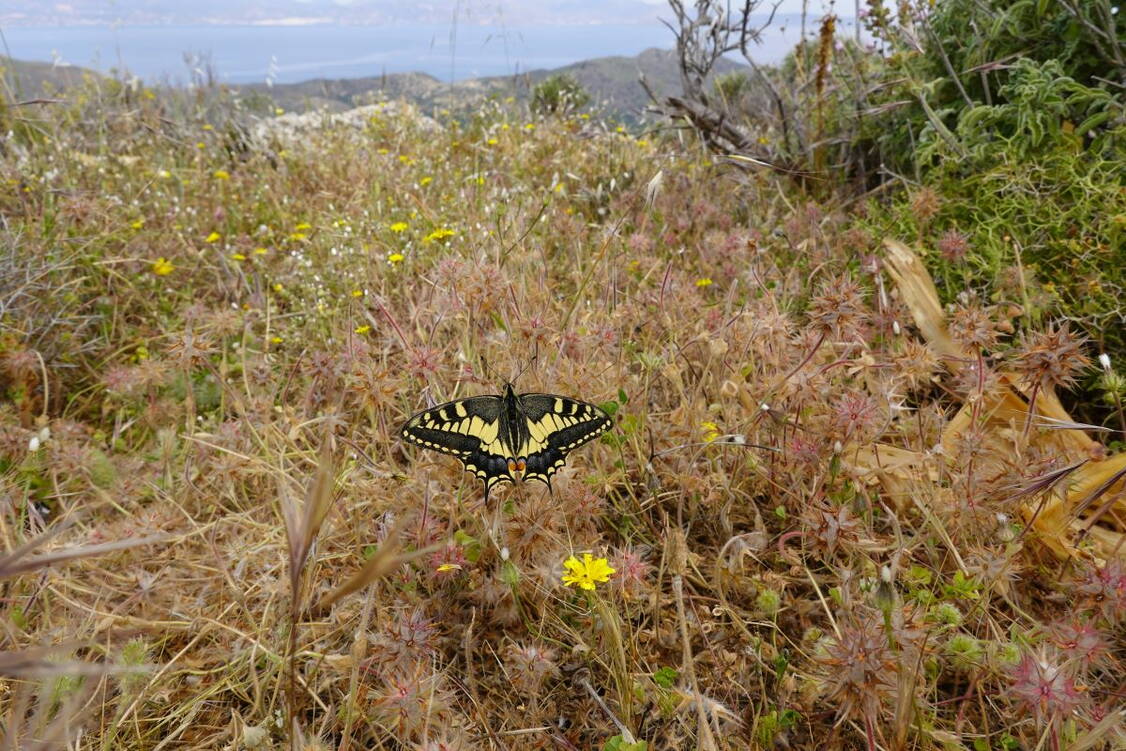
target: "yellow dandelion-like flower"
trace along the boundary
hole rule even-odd
[[[695,285],[700,288],[704,288],[713,285],[713,280],[707,277],[703,277],[696,280]]]
[[[398,160],[403,164],[409,166],[413,164],[414,160],[410,156],[404,155],[399,155]]]
[[[284,109],[280,107],[276,107],[274,111],[274,114],[278,116],[282,115],[285,111]]]
[[[312,225],[306,222],[301,222],[296,225],[294,229],[296,232],[300,232],[312,229]]]
[[[280,282],[273,284],[272,288],[276,293],[280,293],[284,291],[284,286]]]
[[[265,255],[268,253],[268,249],[264,247],[258,247],[253,250],[255,255]]]
[[[230,180],[230,174],[224,170],[220,169],[213,172],[213,177],[219,180]]]
[[[508,123],[504,123],[500,126],[502,131],[506,131],[510,129],[510,127]]]
[[[362,325],[354,328],[354,333],[361,335],[367,334],[371,329],[370,325]]]
[[[450,563],[443,563],[438,566],[436,570],[437,572],[442,573],[453,571],[461,570],[462,566],[458,564]]]
[[[144,226],[144,221],[142,218],[131,223],[132,229],[139,230]]]
[[[585,590],[592,591],[596,589],[596,584],[607,582],[609,578],[615,571],[604,557],[595,559],[590,553],[584,553],[581,561],[572,555],[565,560],[563,565],[569,571],[561,577],[563,584],[567,586],[577,586]]]
[[[211,131],[213,130],[213,126],[209,124],[205,124],[202,126],[202,130],[207,131]]]
[[[206,144],[202,141],[200,141],[195,144],[198,149],[202,149],[206,148]]]
[[[364,296],[365,292],[360,289],[353,289],[350,295],[354,298],[359,298]]]
[[[532,123],[527,123],[529,124],[525,124],[524,129],[527,131],[532,131],[534,130],[536,126]]]
[[[275,344],[279,344],[283,342],[284,341],[283,337],[279,336],[275,336],[270,339],[271,343]]]
[[[213,231],[205,238],[205,242],[211,244],[218,242],[222,237],[220,233]]]
[[[428,243],[442,240],[453,236],[457,233],[450,228],[439,227],[426,236],[423,240],[424,243]]]
[[[620,134],[625,134],[626,130],[624,126],[618,125],[614,131]]]
[[[158,276],[165,276],[170,274],[175,270],[175,266],[163,256],[158,258],[152,263],[151,267],[152,273]]]
[[[499,143],[498,139],[494,138],[490,138],[486,141],[487,145],[494,146],[498,144]]]
[[[293,232],[288,235],[288,239],[295,241],[299,241],[307,239],[308,235],[302,232]]]
[[[715,422],[707,421],[701,422],[701,427],[705,434],[704,439],[707,442],[712,442],[718,439],[721,434],[717,425]]]
[[[481,185],[485,184],[486,180],[484,176],[477,176],[475,180],[476,184]]]
[[[236,252],[236,253],[231,254],[230,258],[235,261],[245,261],[247,257],[244,254]]]
[[[387,260],[392,264],[398,264],[404,260],[404,255],[401,253],[395,252],[387,255]]]
[[[420,186],[424,187],[428,185],[432,182],[433,178],[429,176],[423,176],[419,181]]]
[[[389,154],[389,149],[385,148],[381,148],[377,149],[377,154],[384,155]]]
[[[400,221],[392,223],[389,227],[390,231],[397,233],[401,233],[407,230],[409,226],[407,222]]]
[[[637,145],[644,148],[645,147],[649,146],[649,141],[648,141],[644,139],[638,139],[637,141]]]

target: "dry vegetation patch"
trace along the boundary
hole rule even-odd
[[[30,662],[4,662],[4,734],[13,742],[69,735],[73,747],[348,748],[998,748],[1112,748],[1121,743],[1122,630],[1126,606],[1122,458],[1095,441],[1122,437],[1071,422],[1056,396],[1095,355],[1065,326],[1030,328],[1014,309],[985,304],[968,284],[959,306],[944,311],[908,249],[851,232],[849,215],[811,201],[776,178],[713,164],[702,150],[661,134],[633,135],[582,117],[530,120],[502,107],[434,126],[405,108],[370,111],[363,126],[329,120],[289,140],[250,140],[237,104],[211,94],[171,99],[136,91],[87,91],[56,107],[0,112],[14,136],[0,158],[2,384],[7,400],[0,407],[0,531],[9,552],[67,523],[46,550],[144,539],[145,545],[9,574],[3,583],[4,650]],[[612,433],[574,453],[549,494],[541,485],[499,486],[485,508],[478,482],[453,460],[402,445],[397,427],[426,404],[498,390],[519,371],[518,390],[560,392],[601,404],[617,422]],[[588,552],[616,570],[592,589],[564,586],[565,560]],[[45,648],[60,669],[32,671]]]

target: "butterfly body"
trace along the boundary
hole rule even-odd
[[[466,469],[484,482],[486,501],[491,487],[502,482],[515,482],[518,475],[550,485],[550,478],[564,464],[568,452],[606,431],[612,423],[608,415],[595,405],[558,395],[533,393],[517,395],[509,383],[501,395],[475,396],[448,402],[417,413],[404,424],[401,430],[402,437],[415,445],[453,455],[461,461]]]

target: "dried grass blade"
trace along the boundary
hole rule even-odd
[[[157,535],[133,540],[125,540],[95,545],[67,548],[22,561],[14,560],[15,554],[9,555],[0,566],[0,578],[6,578],[52,565],[59,562],[100,555],[107,553],[169,540],[169,535]],[[34,547],[22,546],[21,550],[29,550],[45,541],[40,539]]]

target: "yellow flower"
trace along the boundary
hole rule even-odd
[[[220,169],[215,171],[214,171],[213,175],[216,179],[221,180],[230,180],[230,174],[224,170]]]
[[[618,133],[625,133],[626,131],[625,127],[620,125],[616,127],[615,131]]]
[[[529,123],[524,126],[525,131],[531,131],[535,129],[535,124]]]
[[[395,264],[402,262],[404,259],[404,255],[400,253],[396,252],[388,255],[387,259],[390,263]]]
[[[202,130],[206,131],[210,131],[213,130],[213,126],[209,124],[205,124],[202,126]]]
[[[300,232],[295,232],[288,235],[289,239],[295,241],[299,241],[307,239],[307,234]]]
[[[282,115],[285,111],[284,109],[280,107],[276,107],[274,111],[274,114],[278,116]]]
[[[400,221],[393,223],[389,226],[390,231],[397,233],[401,233],[408,229],[409,225],[405,222]]]
[[[708,287],[713,284],[713,280],[707,277],[703,277],[696,280],[695,285],[700,288]]]
[[[274,284],[272,288],[276,293],[280,293],[284,291],[284,286],[279,282]]]
[[[207,145],[203,142],[201,141],[196,143],[196,147],[199,149],[204,149]]]
[[[490,138],[486,141],[487,145],[488,145],[492,146],[498,144],[498,140],[495,138]]]
[[[166,179],[172,176],[170,171],[166,169],[162,169],[157,172],[158,177]]]
[[[398,160],[403,164],[408,166],[413,164],[414,160],[410,157],[406,155],[399,155]]]
[[[279,344],[283,342],[285,340],[280,336],[275,336],[271,338],[271,342],[275,344]]]
[[[646,147],[649,145],[649,141],[648,141],[644,139],[638,139],[636,144],[640,147]]]
[[[436,229],[422,239],[424,243],[439,241],[453,236],[457,233],[453,230],[448,228],[441,227]]]
[[[486,180],[484,176],[477,176],[475,179],[476,184],[481,185],[485,184]]]
[[[360,289],[354,289],[351,293],[352,298],[359,298],[364,296],[364,291]]]
[[[239,261],[243,261],[247,258],[244,254],[236,252],[230,256],[232,260]]]
[[[719,438],[721,434],[720,433],[717,424],[714,422],[706,421],[701,423],[701,427],[705,434],[704,440],[707,442],[712,442]]]
[[[433,178],[429,176],[426,176],[421,178],[419,182],[420,186],[424,187],[428,185],[432,182]]]
[[[174,265],[163,256],[156,259],[151,265],[151,269],[154,274],[160,276],[164,276],[172,273],[175,269]]]
[[[370,325],[362,325],[354,329],[355,333],[360,335],[367,334],[371,329]]]
[[[213,231],[205,238],[205,242],[210,243],[214,243],[219,241],[222,236],[217,232]]]
[[[510,127],[508,123],[503,123],[501,126],[501,130],[506,131],[510,129]]]
[[[144,225],[144,221],[142,218],[131,223],[131,227],[136,230],[141,229]]]
[[[578,586],[585,590],[594,591],[597,583],[603,583],[608,581],[611,574],[615,573],[615,569],[609,566],[607,559],[603,558],[594,559],[590,553],[584,553],[582,562],[573,556],[564,561],[564,567],[570,572],[563,575],[562,582],[567,586]]]
[[[266,255],[268,252],[267,248],[263,247],[258,247],[254,249],[254,255]]]
[[[312,225],[306,222],[301,222],[294,227],[295,231],[300,232],[311,229]]]
[[[389,149],[385,148],[380,148],[376,151],[381,155],[385,155],[389,153]]]
[[[452,563],[443,563],[438,566],[436,570],[437,572],[442,573],[463,569],[461,565]]]

